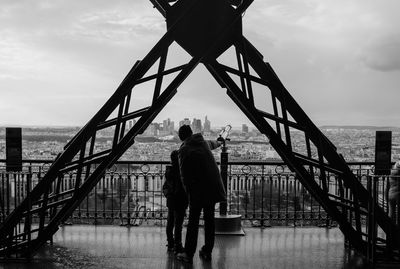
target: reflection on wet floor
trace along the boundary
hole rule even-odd
[[[217,236],[211,262],[203,262],[196,253],[192,266],[188,266],[176,260],[173,255],[166,251],[165,227],[135,227],[129,228],[114,226],[93,226],[75,225],[61,227],[54,237],[54,245],[43,247],[31,263],[12,263],[0,264],[0,268],[10,269],[29,268],[144,268],[216,268],[220,269],[243,268],[347,268],[362,267],[362,261],[348,256],[344,246],[344,238],[339,229],[309,228],[246,228],[246,236]],[[202,245],[204,236],[200,232],[198,246]]]

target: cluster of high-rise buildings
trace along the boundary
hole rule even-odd
[[[210,133],[211,131],[211,123],[209,119],[205,116],[204,124],[203,125],[201,119],[192,118],[194,119],[191,122],[189,118],[185,118],[179,122],[179,127],[181,127],[183,125],[190,125],[194,133],[199,133],[201,132],[206,133]]]
[[[183,125],[190,125],[194,133],[199,133],[201,132],[206,134],[211,132],[211,122],[206,115],[203,124],[201,119],[193,118],[191,121],[189,118],[185,118],[179,121],[179,124],[176,129],[175,122],[169,118],[165,120],[161,123],[154,122],[150,124],[146,130],[144,131],[143,135],[150,136],[163,136],[174,135],[177,128],[181,127]],[[136,122],[135,120],[128,121],[128,128],[132,128]]]
[[[179,121],[179,124],[176,126],[174,121],[169,118],[165,120],[161,123],[154,122],[150,124],[143,134],[143,135],[148,136],[163,136],[174,135],[176,130],[183,125],[190,125],[194,133],[202,133],[208,135],[212,133],[211,126],[211,121],[207,118],[209,117],[205,115],[204,124],[201,119],[193,118],[191,121],[189,118],[185,118]],[[246,124],[242,124],[242,133],[246,134],[249,133],[249,128]],[[136,123],[135,120],[131,120],[128,125],[130,129]]]
[[[154,122],[150,124],[144,132],[143,135],[150,136],[165,136],[174,134],[175,127],[174,122],[169,118],[160,123]],[[132,120],[128,121],[128,128],[130,129],[136,124],[136,120]]]

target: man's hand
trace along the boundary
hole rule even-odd
[[[223,140],[218,138],[217,140],[217,144],[218,146],[216,147],[219,147],[223,145]]]

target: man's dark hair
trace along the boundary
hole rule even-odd
[[[178,135],[181,141],[183,141],[187,138],[191,136],[193,133],[191,127],[188,125],[183,125],[179,128]]]

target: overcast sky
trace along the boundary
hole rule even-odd
[[[0,125],[84,125],[113,93],[136,60],[141,60],[166,31],[164,19],[147,0],[83,0],[79,1],[63,0],[0,0]],[[400,0],[256,0],[243,16],[244,35],[253,43],[275,70],[281,80],[304,110],[317,125],[357,125],[400,126],[399,86],[400,82]],[[199,66],[182,86],[172,101],[155,121],[160,121],[168,117],[177,120],[187,117],[204,119],[207,114],[214,126],[228,124],[237,126],[248,121],[226,96],[203,67]],[[182,52],[169,54],[169,60],[172,64],[186,58]],[[147,95],[144,91],[135,92],[135,101],[139,107]]]

